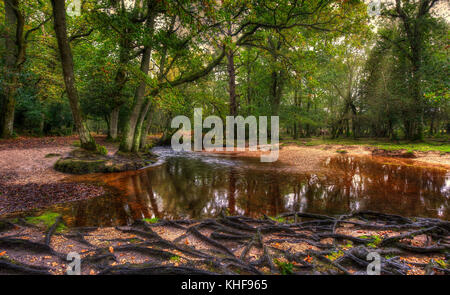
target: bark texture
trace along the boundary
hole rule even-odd
[[[80,138],[81,147],[90,150],[95,150],[96,146],[95,142],[88,129],[83,119],[80,108],[78,92],[76,88],[74,71],[73,58],[71,48],[67,36],[65,0],[52,0],[54,25],[61,61],[66,91],[68,96],[74,122]]]

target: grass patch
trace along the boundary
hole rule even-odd
[[[270,217],[268,218],[276,222],[281,223],[286,223],[286,218],[280,217]]]
[[[441,259],[436,259],[438,260],[435,260],[438,265],[442,268],[444,269],[448,268],[448,265],[446,261],[445,263],[445,261]]]
[[[284,145],[292,143],[302,146],[332,145],[356,145],[374,147],[390,151],[401,150],[405,150],[409,152],[417,151],[421,152],[434,151],[438,151],[444,154],[446,153],[450,153],[450,141],[445,138],[443,139],[428,138],[421,142],[401,141],[392,142],[386,139],[375,139],[371,138],[353,139],[335,139],[313,138],[306,138],[308,139],[288,140],[284,140],[282,144]]]
[[[348,242],[347,244],[339,246],[342,248],[345,249],[353,248],[353,243],[352,242]]]
[[[326,256],[329,260],[334,261],[343,256],[344,256],[344,252],[340,250],[341,251],[333,252],[330,254]]]
[[[30,217],[26,217],[25,220],[29,223],[42,227],[43,227],[47,230],[56,222],[57,218],[61,216],[60,214],[52,212],[45,212],[45,213],[39,216]],[[60,232],[65,230],[67,229],[66,225],[62,222],[61,221],[56,229],[56,232]]]
[[[373,235],[369,236],[363,235],[364,236],[359,236],[359,238],[371,240],[367,245],[368,246],[372,248],[376,248],[381,244],[382,240],[382,238],[381,237],[377,235]]]
[[[274,259],[274,262],[278,267],[282,275],[289,275],[293,274],[293,264],[288,262],[283,262],[277,259]]]
[[[97,144],[96,145],[96,152],[101,155],[106,156],[108,153],[108,151],[105,146],[104,146]]]
[[[144,218],[143,221],[144,221],[151,224],[157,223],[159,222],[159,218],[155,217],[153,218]]]

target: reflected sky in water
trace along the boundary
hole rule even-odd
[[[152,167],[135,172],[90,176],[91,179],[99,180],[114,188],[115,193],[89,200],[55,206],[53,209],[63,213],[65,221],[71,226],[104,226],[128,224],[138,219],[155,217],[172,219],[183,218],[203,218],[217,215],[221,210],[226,210],[231,214],[240,214],[259,218],[263,214],[274,216],[291,210],[327,214],[342,214],[360,210],[371,210],[410,216],[438,217],[444,219],[450,219],[450,172],[441,169],[411,166],[409,162],[383,158],[339,156],[327,159],[316,173],[290,173],[283,169],[276,169],[279,164],[261,163],[257,160],[249,160],[199,153],[175,153],[165,148],[159,148],[154,151],[160,155],[160,161]]]

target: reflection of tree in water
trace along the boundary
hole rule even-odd
[[[327,198],[328,209],[340,209],[339,202],[347,204],[347,208],[352,210],[363,209],[414,216],[423,216],[449,218],[450,214],[448,207],[449,190],[444,191],[448,177],[446,171],[439,169],[433,169],[414,166],[408,166],[384,163],[379,160],[367,158],[356,158],[342,156],[331,159],[326,165],[336,173],[326,177],[321,186],[331,188],[327,190],[327,195],[336,197]],[[316,206],[313,210],[321,210],[320,206]],[[333,213],[332,211],[324,210],[323,212]],[[347,210],[342,210],[335,213],[341,213]]]
[[[157,217],[162,218],[174,218],[185,217],[198,218],[217,215],[222,209],[227,209],[229,213],[258,217],[262,214],[274,216],[287,211],[299,211],[330,214],[340,214],[357,210],[371,210],[413,216],[422,216],[450,218],[448,177],[443,170],[387,164],[367,158],[355,159],[350,157],[340,156],[325,162],[328,169],[324,174],[307,174],[299,175],[261,169],[248,169],[240,167],[225,167],[188,158],[170,158],[167,163],[159,167],[124,176],[119,181],[115,179],[115,186],[127,191],[120,196],[107,196],[61,206],[71,223],[77,226],[92,225],[113,225],[129,223],[137,219]]]
[[[205,212],[204,207],[210,207],[209,210],[217,212],[220,211],[213,203],[209,203],[212,198],[215,198],[227,200],[227,191],[225,187],[227,180],[226,170],[222,169],[216,169],[209,164],[194,159],[176,158],[172,158],[163,166],[161,171],[149,171],[149,177],[152,181],[154,192],[162,199],[164,210],[174,217],[185,215],[195,218],[200,217],[211,212]]]

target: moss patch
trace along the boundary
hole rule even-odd
[[[277,265],[279,269],[281,274],[284,275],[289,275],[293,274],[293,264],[288,262],[284,262],[277,259],[273,259],[275,260],[273,262]]]
[[[66,173],[75,174],[103,173],[120,172],[140,169],[156,161],[156,157],[152,154],[130,154],[118,153],[113,156],[109,156],[81,149],[76,149],[67,157],[59,159],[54,166],[55,170]],[[107,154],[106,147],[103,152]]]
[[[159,222],[159,218],[155,217],[156,218],[144,218],[143,221],[145,221],[145,222],[153,224]]]
[[[45,158],[60,157],[61,155],[62,154],[54,153],[50,153],[46,155],[45,154]]]
[[[342,251],[336,251],[338,252],[333,252],[330,254],[326,256],[329,260],[334,261],[343,256],[344,256],[344,252]]]
[[[61,215],[57,213],[51,212],[47,212],[43,214],[38,216],[30,217],[26,217],[25,220],[29,223],[45,228],[47,230],[52,226]],[[62,223],[61,221],[56,229],[56,232],[60,232],[63,231],[68,228],[64,225],[63,221]]]

